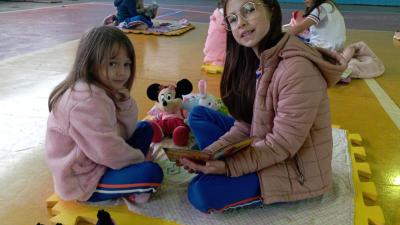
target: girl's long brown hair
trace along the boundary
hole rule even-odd
[[[131,67],[131,75],[125,85],[130,91],[135,77],[136,64],[135,59],[135,52],[132,44],[127,36],[122,31],[117,28],[109,26],[101,26],[93,28],[84,35],[80,40],[72,69],[66,78],[54,88],[49,97],[48,104],[49,111],[51,112],[58,100],[69,88],[73,89],[76,82],[81,81],[102,87],[113,100],[115,102],[113,95],[110,90],[104,87],[106,85],[100,83],[98,78],[100,71],[105,72],[109,64],[109,59],[116,55],[121,47],[126,47],[128,55],[132,62]]]
[[[239,45],[234,38],[231,31],[227,31],[227,43],[225,63],[220,85],[220,93],[223,101],[232,116],[237,120],[251,123],[253,114],[253,108],[255,95],[256,75],[256,71],[259,65],[259,60],[253,49]],[[262,0],[263,3],[271,15],[270,24],[270,28],[267,34],[261,41],[259,47],[259,53],[276,45],[283,36],[281,29],[282,23],[282,16],[280,6],[277,0]],[[223,2],[224,10],[225,15],[226,13],[227,0]],[[228,24],[228,20],[224,22]]]

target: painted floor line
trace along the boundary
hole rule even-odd
[[[175,10],[179,10],[185,12],[198,13],[211,15],[212,12],[202,11],[195,10],[181,9],[169,8],[163,7],[159,7],[162,9]]]
[[[170,16],[178,14],[182,12],[183,11],[175,11],[175,12],[164,14],[161,15],[156,17],[155,19],[160,19],[161,18]]]
[[[400,110],[398,106],[396,104],[383,89],[378,83],[375,79],[364,79],[364,80],[370,89],[374,94],[386,112],[392,120],[399,130],[400,130]]]
[[[60,5],[50,6],[40,7],[28,9],[23,9],[19,10],[9,11],[0,12],[0,14],[4,14],[17,13],[31,11],[45,9],[58,8],[67,7],[71,5],[79,5],[92,4],[90,3],[70,3],[72,4]]]
[[[212,12],[208,11],[203,11],[187,9],[173,8],[170,7],[177,6],[182,6],[180,5],[160,5],[160,9],[175,10],[179,10],[179,12],[187,12],[196,13],[207,14],[211,15]],[[90,4],[103,5],[114,5],[111,3],[92,3]],[[165,6],[170,6],[168,7],[163,7]],[[162,16],[164,16],[163,14]]]
[[[73,40],[62,43],[48,48],[45,48],[31,52],[15,56],[7,58],[0,60],[0,65],[4,65],[11,62],[18,60],[25,57],[29,57],[34,55],[50,51],[55,49],[59,49],[72,44],[80,42],[79,41],[79,39],[75,39],[77,40]]]

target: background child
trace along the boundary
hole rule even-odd
[[[218,8],[215,9],[213,13],[210,17],[210,22],[207,37],[203,51],[204,57],[203,63],[208,64],[220,66],[224,65],[226,46],[226,31],[224,23],[225,23],[223,14],[223,10],[220,2],[218,2]]]
[[[342,15],[332,0],[305,0],[306,9],[303,15],[304,20],[298,23],[293,24],[293,26],[287,28],[286,32],[297,35],[309,29],[309,43],[314,46],[323,48],[331,50],[342,51],[346,40],[346,31],[344,19]]]
[[[135,76],[135,52],[130,40],[118,28],[107,26],[92,28],[80,41],[72,70],[66,78],[51,92],[49,99],[49,114],[45,146],[48,164],[52,173],[56,193],[63,199],[95,202],[126,196],[130,201],[145,202],[161,183],[163,176],[161,168],[155,163],[148,161],[144,162],[146,155],[151,155],[148,151],[153,134],[151,126],[148,122],[137,122],[138,110],[135,102],[130,96],[130,92]]]
[[[116,17],[118,24],[125,23],[121,27],[126,28],[145,29],[153,26],[151,19],[154,19],[157,13],[158,6],[155,2],[151,5],[146,8],[144,7],[143,0],[114,0],[114,5],[117,9],[117,13]]]
[[[184,158],[179,161],[188,171],[201,173],[189,183],[188,197],[193,206],[202,212],[219,211],[262,202],[266,204],[301,200],[321,195],[330,190],[332,182],[331,164],[332,154],[332,135],[329,102],[326,88],[335,85],[346,66],[342,57],[337,53],[325,50],[319,51],[306,45],[296,37],[282,33],[282,16],[278,0],[228,0],[223,4],[227,26],[227,47],[225,64],[220,87],[222,99],[233,118],[204,107],[195,107],[189,116],[189,125],[201,149],[211,153],[223,146],[251,137],[255,138],[249,148],[223,160],[211,160],[202,165]],[[334,63],[327,62],[323,58],[330,58]]]

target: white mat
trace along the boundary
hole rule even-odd
[[[354,204],[353,200],[354,190],[352,181],[351,162],[349,158],[347,141],[345,131],[340,129],[333,129],[334,148],[333,153],[333,187],[331,191],[322,196],[313,199],[300,201],[292,203],[286,203],[243,208],[237,209],[222,213],[204,214],[194,209],[188,201],[187,196],[187,186],[193,175],[186,173],[183,169],[179,169],[167,161],[163,160],[160,163],[164,171],[165,177],[160,189],[155,194],[149,203],[139,205],[128,204],[129,210],[148,216],[161,218],[175,221],[181,224],[190,225],[198,224],[207,225],[227,225],[240,224],[251,225],[255,224],[264,225],[286,225],[290,224],[325,225],[352,225],[354,214]]]

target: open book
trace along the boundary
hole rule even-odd
[[[219,160],[231,155],[241,150],[246,149],[246,147],[250,146],[254,138],[249,138],[228,145],[221,148],[215,151],[212,155],[208,153],[190,149],[176,148],[163,148],[167,156],[170,161],[177,161],[181,158],[187,158],[192,160],[196,162],[203,163],[209,160]]]

